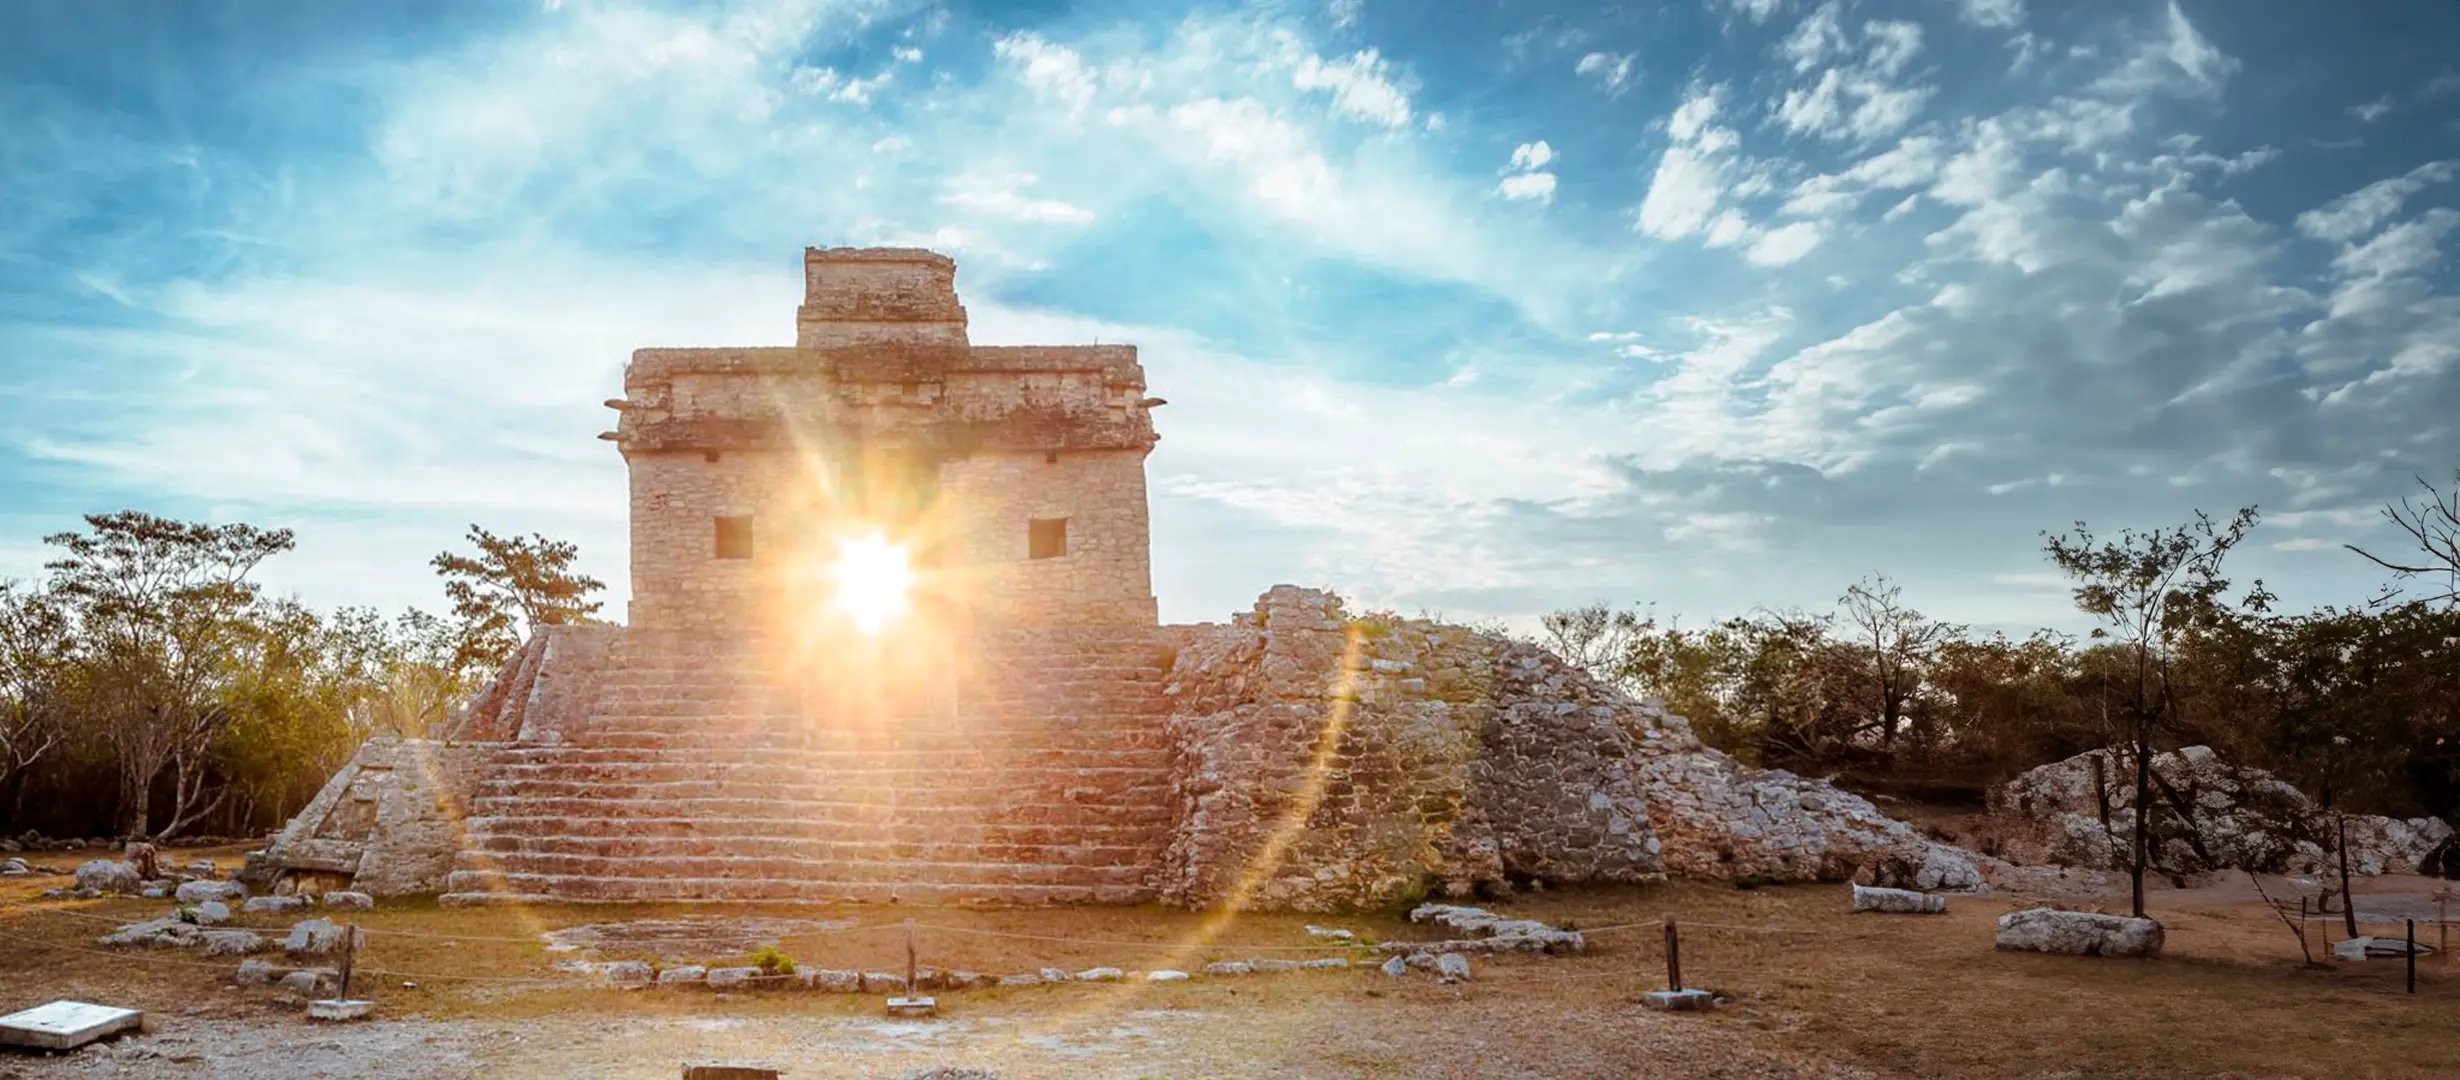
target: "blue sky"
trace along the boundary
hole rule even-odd
[[[442,605],[424,560],[470,524],[569,537],[623,595],[623,466],[597,434],[635,346],[790,342],[804,245],[918,244],[954,255],[977,343],[1140,343],[1165,439],[1151,459],[1157,588],[1166,620],[1220,619],[1274,582],[1327,584],[1368,605],[1510,619],[1598,598],[1706,617],[1766,605],[1823,605],[1863,573],[1889,572],[1931,613],[1984,625],[2075,624],[2037,535],[2080,519],[2114,531],[2261,503],[2268,517],[2237,562],[2299,605],[2362,600],[2383,580],[2341,543],[2393,544],[2376,508],[2459,463],[2460,8],[2442,1],[1671,0],[1604,7],[1351,1],[1203,5],[775,0],[701,6],[556,1],[454,5],[25,3],[0,9],[0,578],[38,570],[42,535],[113,507],[296,527],[301,545],[264,576],[313,604]]]

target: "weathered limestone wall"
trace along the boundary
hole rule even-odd
[[[352,875],[351,888],[381,897],[442,890],[462,844],[461,825],[487,758],[497,744],[447,745],[438,741],[371,738],[354,757],[251,863],[281,874]]]
[[[1629,741],[1613,723],[1544,703],[1513,700],[1522,659],[1464,629],[1424,623],[1370,624],[1349,622],[1328,593],[1278,586],[1233,625],[1172,632],[1187,643],[1170,677],[1179,820],[1159,878],[1164,898],[1195,906],[1327,910],[1414,900],[1432,886],[1459,896],[1505,880],[1632,881],[1654,877],[1660,868],[1640,794],[1631,782]]]
[[[441,734],[447,742],[521,741],[545,744],[563,743],[567,732],[577,731],[596,704],[616,644],[624,634],[622,626],[542,626],[504,664],[495,679]]]
[[[1391,903],[1431,883],[1454,895],[1515,882],[1630,881],[1665,872],[1718,879],[1841,880],[1865,871],[1882,885],[1962,890],[1984,884],[1971,859],[1822,781],[1747,767],[1697,742],[1685,722],[1652,703],[1635,702],[1532,645],[1429,622],[1349,620],[1329,595],[1283,586],[1229,627],[1165,628],[1163,638],[1181,646],[1170,689],[1180,811],[1161,881],[1163,896],[1184,903],[1315,909]]]
[[[756,621],[786,589],[812,587],[812,567],[826,565],[827,555],[816,546],[827,534],[814,525],[831,480],[811,475],[806,459],[787,452],[753,451],[635,453],[630,459],[632,580],[635,586],[627,620],[633,625],[660,628],[706,628],[737,634],[757,627]],[[717,518],[752,516],[753,558],[717,558]]]
[[[1156,623],[1158,609],[1151,588],[1148,501],[1141,448],[1056,454],[980,452],[941,468],[942,506],[962,563],[976,571],[979,593],[988,607],[1015,621],[1029,623]],[[1030,522],[1035,519],[1064,519],[1066,554],[1055,558],[1029,559]]]
[[[922,249],[837,249],[806,249],[806,299],[798,314],[798,346],[808,348],[889,340],[933,340],[957,344],[965,342],[965,313],[955,297],[953,259]]]

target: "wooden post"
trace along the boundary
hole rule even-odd
[[[2416,991],[2416,944],[2414,928],[2414,919],[2406,919],[2406,948],[2405,952],[2406,970],[2406,992],[2413,995]]]
[[[2300,938],[2302,955],[2306,957],[2309,964],[2313,963],[2312,955],[2307,946],[2307,940],[2305,936],[2305,929],[2308,919],[2308,906],[2307,899],[2301,891],[2299,895],[2299,915],[2297,927],[2297,933]]]
[[[2452,894],[2448,888],[2437,893],[2439,943],[2438,954],[2444,958],[2446,963],[2450,963],[2449,940],[2449,923],[2448,904]]]
[[[355,962],[355,955],[361,940],[361,931],[353,924],[345,924],[342,928],[342,954],[339,965],[337,999],[349,1001],[349,989]]]
[[[906,996],[910,998],[917,995],[917,952],[915,936],[915,921],[909,917],[905,922],[907,962],[906,973]]]
[[[1676,919],[1670,914],[1664,917],[1664,931],[1669,989],[1678,992],[1683,991],[1679,953],[1679,940]]]

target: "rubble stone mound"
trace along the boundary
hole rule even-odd
[[[2263,769],[2229,764],[2208,746],[2192,746],[2152,756],[2151,862],[2156,869],[2180,874],[2240,868],[2265,873],[2310,873],[2337,871],[2337,830],[2307,795]],[[1991,807],[2003,854],[2013,862],[2123,871],[2129,865],[2134,821],[2133,759],[2103,748],[2029,770],[1992,793]],[[2348,815],[2349,871],[2361,875],[2426,871],[2429,860],[2455,834],[2449,825],[2435,818],[2396,819],[2372,815]]]

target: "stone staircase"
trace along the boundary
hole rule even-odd
[[[986,634],[952,678],[953,700],[886,714],[812,699],[778,679],[751,652],[715,657],[685,641],[632,630],[619,645],[591,714],[558,745],[512,744],[495,750],[480,775],[444,903],[713,901],[971,903],[1138,903],[1154,898],[1153,874],[1169,837],[1171,787],[1163,683],[1167,658],[1152,628]]]

